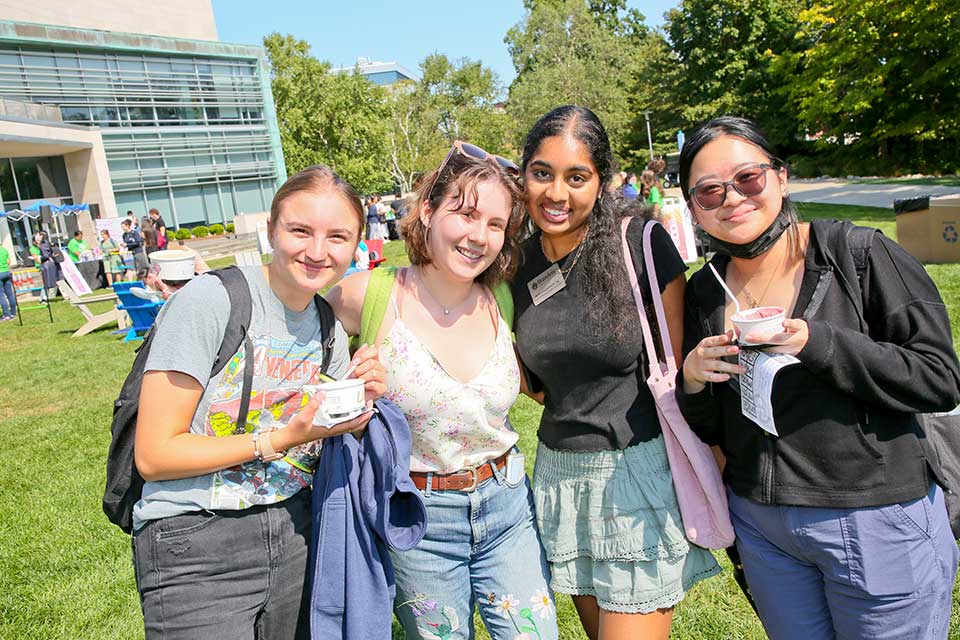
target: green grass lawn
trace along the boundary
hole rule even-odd
[[[105,519],[100,508],[112,403],[133,359],[135,344],[124,344],[108,329],[75,340],[69,336],[82,322],[79,312],[61,301],[53,304],[54,323],[49,323],[45,309],[25,310],[23,328],[12,322],[0,324],[0,431],[3,442],[0,469],[0,639],[125,639],[142,637],[142,620],[132,571],[129,539]],[[739,592],[728,570],[721,575],[698,584],[677,609],[672,637],[688,639],[764,638],[761,626]],[[803,218],[844,216],[882,229],[895,238],[893,213],[883,209],[829,205],[802,205]],[[532,470],[540,408],[530,401],[521,398],[510,413]],[[960,265],[937,265],[928,267],[950,308],[956,342],[960,325]],[[558,597],[562,638],[584,638],[569,597]],[[406,264],[402,243],[386,244],[387,265]],[[951,637],[960,637],[960,609],[955,589]],[[480,639],[488,637],[478,624]],[[403,637],[396,626],[394,637]]]

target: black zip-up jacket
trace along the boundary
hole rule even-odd
[[[800,291],[792,317],[802,317],[809,325],[809,340],[797,357],[802,364],[781,369],[774,383],[773,409],[779,437],[769,435],[742,414],[737,380],[713,384],[696,394],[684,394],[678,377],[677,396],[680,408],[695,432],[707,443],[720,446],[727,457],[724,479],[737,495],[769,504],[840,508],[856,508],[909,501],[925,495],[938,470],[927,465],[915,413],[948,411],[960,404],[960,373],[945,305],[924,268],[899,245],[879,233],[875,234],[862,284],[863,316],[870,335],[861,332],[860,308],[855,301],[861,294],[857,271],[846,241],[850,223],[821,220],[813,221]],[[707,268],[691,277],[686,290],[684,355],[705,337],[723,333],[724,293]],[[712,262],[723,276],[730,258],[716,255]]]

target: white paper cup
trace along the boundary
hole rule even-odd
[[[766,334],[779,333],[783,331],[783,321],[785,317],[785,309],[777,306],[768,306],[743,310],[731,316],[731,320],[737,331],[740,344],[745,345],[757,344],[745,341],[745,336],[753,333]]]
[[[313,425],[329,427],[357,416],[363,411],[365,405],[364,382],[360,379],[349,379],[313,385],[305,385],[302,390],[310,397],[319,392],[324,392],[324,399],[314,418]]]
[[[160,271],[159,276],[161,280],[168,281],[185,281],[193,278],[195,271],[193,254],[189,252],[180,250],[163,250],[154,252],[149,256],[152,263],[159,265]]]

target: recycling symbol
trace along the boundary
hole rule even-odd
[[[942,236],[945,242],[950,243],[957,243],[960,238],[960,233],[958,233],[957,227],[953,224],[945,224],[943,227]]]

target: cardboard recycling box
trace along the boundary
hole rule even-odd
[[[960,263],[960,194],[949,196],[916,198],[895,201],[897,240],[902,246],[921,262],[930,263]]]

